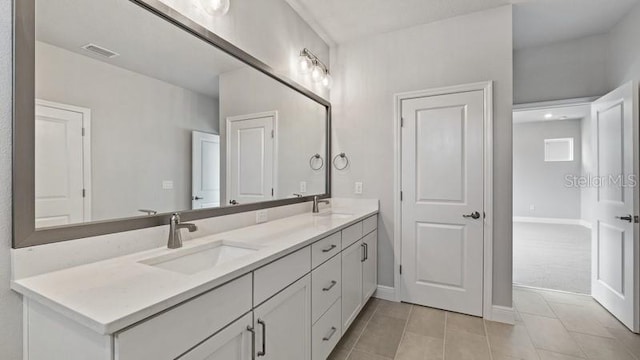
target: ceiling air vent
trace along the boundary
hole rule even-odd
[[[93,53],[106,58],[113,58],[119,56],[119,54],[115,52],[100,46],[91,43],[86,45],[82,46],[82,48]]]

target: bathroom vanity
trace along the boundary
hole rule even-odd
[[[25,359],[35,360],[44,359],[115,359],[119,360],[198,359],[240,360],[259,359],[326,359],[377,287],[377,205],[323,211],[319,214],[306,213],[189,241],[180,249],[154,249],[13,281],[12,288],[24,295],[25,337]]]

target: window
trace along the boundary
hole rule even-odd
[[[545,162],[551,162],[572,161],[574,160],[573,147],[573,138],[561,138],[557,139],[544,139],[545,147]]]

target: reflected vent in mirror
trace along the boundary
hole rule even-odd
[[[119,56],[120,54],[100,46],[90,43],[81,47],[86,50],[102,57],[109,58],[113,58]]]

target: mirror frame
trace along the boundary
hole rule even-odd
[[[79,224],[36,230],[35,225],[35,21],[35,0],[13,0],[13,151],[12,166],[13,238],[12,247],[16,249],[76,239],[165,225],[169,224],[171,212],[153,216],[126,218]],[[242,62],[274,79],[282,84],[315,101],[326,108],[326,159],[330,159],[331,147],[331,103],[287,77],[278,73],[271,67],[178,12],[158,0],[128,0],[148,10],[150,16],[158,16],[186,31]],[[207,209],[178,211],[184,220],[190,221],[264,209],[312,201],[314,195],[302,197]],[[326,175],[326,193],[317,195],[321,198],[331,197],[331,165],[325,165]]]

